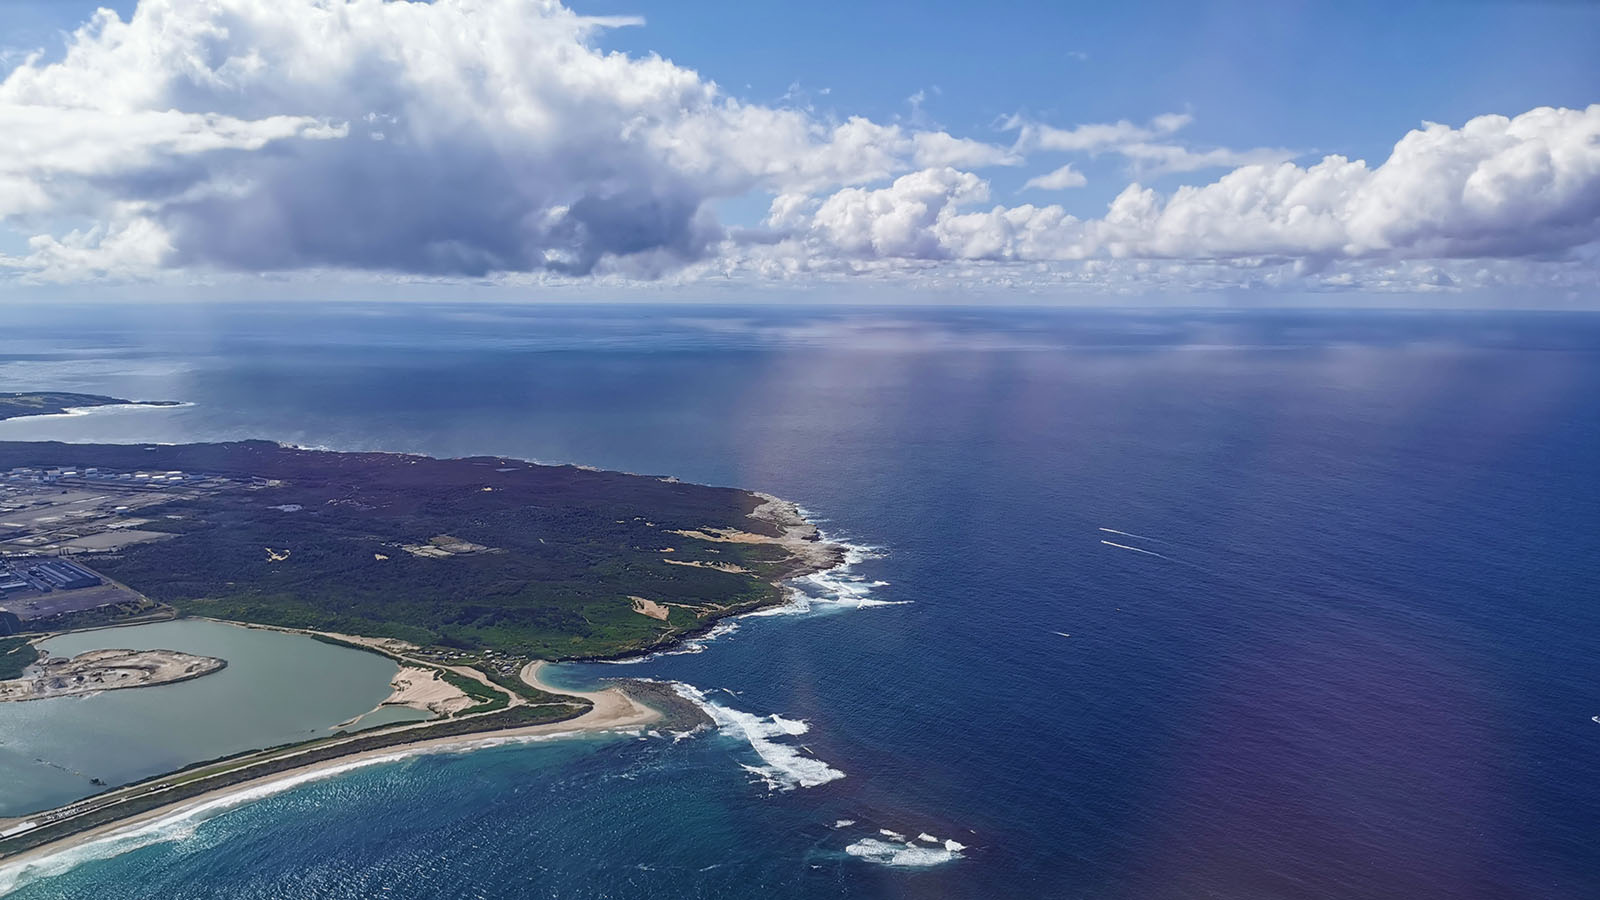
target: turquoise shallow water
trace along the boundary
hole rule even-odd
[[[1590,316],[1442,314],[506,307],[350,307],[227,307],[152,321],[135,312],[25,318],[0,338],[0,375],[10,384],[193,401],[192,407],[0,423],[0,437],[181,440],[266,436],[316,446],[516,455],[759,488],[800,501],[834,534],[876,547],[848,572],[808,584],[810,611],[744,620],[694,653],[556,673],[576,683],[621,674],[683,680],[716,706],[721,728],[692,738],[649,734],[404,759],[307,785],[202,821],[172,822],[83,864],[7,876],[17,898],[219,898],[830,897],[1427,900],[1600,897],[1600,744],[1598,559],[1600,319]]]
[[[169,649],[225,658],[229,667],[211,675],[178,684],[104,692],[93,696],[0,704],[0,816],[13,816],[66,803],[102,789],[89,783],[96,776],[109,785],[123,784],[203,760],[328,733],[331,726],[371,709],[387,695],[397,666],[382,657],[316,642],[305,637],[198,620],[186,620],[63,635],[42,644],[54,655],[71,656],[94,648]]]

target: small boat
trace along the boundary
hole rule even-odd
[[[1600,715],[1592,716],[1592,721],[1600,725]]]

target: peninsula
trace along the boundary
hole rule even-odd
[[[406,454],[319,452],[262,441],[182,445],[86,445],[0,441],[0,530],[0,587],[0,660],[15,670],[33,663],[32,635],[177,616],[196,616],[289,631],[389,657],[401,667],[385,705],[409,705],[436,718],[363,728],[358,716],[328,736],[203,763],[0,824],[0,859],[34,851],[64,838],[95,832],[247,785],[426,747],[645,725],[690,726],[704,715],[654,684],[583,694],[554,690],[537,679],[542,661],[617,658],[649,653],[708,630],[720,619],[788,602],[783,581],[843,564],[844,548],[825,541],[793,504],[760,493],[573,466],[546,466],[504,457],[441,459]]]
[[[136,401],[99,395],[64,392],[0,392],[0,420],[30,416],[62,414],[71,410],[116,405],[151,406],[180,406],[176,401]]]

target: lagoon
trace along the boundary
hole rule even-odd
[[[168,649],[227,659],[229,666],[217,673],[182,683],[105,692],[97,695],[0,704],[0,817],[10,817],[60,805],[120,785],[208,759],[328,734],[332,726],[372,709],[390,693],[390,682],[399,667],[377,655],[322,643],[305,636],[202,620],[176,621],[74,633],[49,639],[40,645],[54,655],[70,656],[97,648]]]

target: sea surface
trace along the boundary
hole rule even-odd
[[[792,614],[751,617],[687,652],[629,665],[564,666],[552,676],[576,685],[619,675],[679,680],[715,714],[717,731],[544,742],[412,757],[357,769],[72,853],[31,871],[0,870],[13,898],[1092,898],[1098,900],[1322,898],[1600,898],[1600,673],[1600,315],[1473,313],[366,305],[10,309],[0,340],[0,389],[52,388],[192,404],[0,422],[0,439],[179,441],[264,437],[315,447],[524,456],[766,490],[800,502],[834,536],[859,546],[851,569],[808,581]]]

